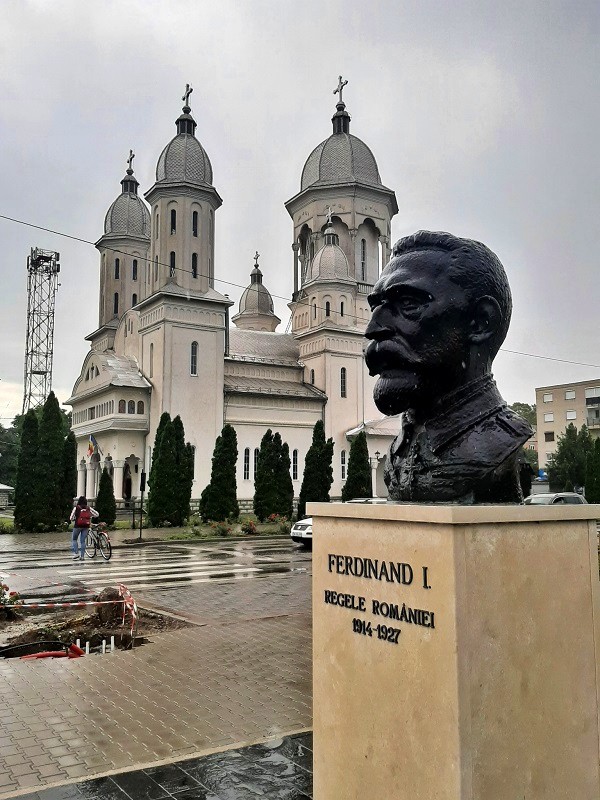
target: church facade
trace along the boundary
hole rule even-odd
[[[100,254],[99,327],[86,337],[91,345],[68,402],[73,408],[73,427],[78,443],[78,493],[94,499],[104,465],[111,473],[117,500],[139,497],[141,472],[150,468],[155,433],[162,412],[181,416],[187,440],[195,447],[195,470],[192,497],[196,499],[209,481],[214,442],[226,422],[236,429],[238,441],[237,487],[241,508],[248,508],[254,492],[254,473],[260,442],[267,428],[278,431],[289,446],[294,494],[299,495],[306,455],[316,420],[323,419],[326,435],[335,441],[331,498],[339,497],[345,480],[351,439],[361,430],[366,430],[377,494],[384,494],[382,455],[400,427],[396,418],[382,418],[371,399],[374,381],[368,374],[363,360],[364,332],[370,315],[367,297],[390,253],[390,223],[398,209],[394,192],[383,185],[373,154],[364,142],[350,133],[350,117],[343,101],[341,79],[332,134],[311,152],[301,173],[300,191],[285,203],[293,228],[289,334],[276,332],[280,323],[261,272],[258,254],[236,311],[231,300],[215,289],[214,237],[217,213],[222,201],[214,185],[211,161],[197,137],[187,86],[182,113],[176,121],[176,134],[158,157],[155,182],[141,199],[130,156],[121,191],[106,213],[104,232],[96,244]]]

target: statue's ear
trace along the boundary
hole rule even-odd
[[[469,340],[473,343],[479,344],[488,340],[499,330],[502,322],[502,315],[500,307],[497,301],[493,298],[489,296],[484,296],[479,299],[475,305],[472,317],[469,326]]]

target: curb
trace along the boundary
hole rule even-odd
[[[260,535],[232,536],[221,537],[221,536],[203,538],[167,539],[145,539],[125,540],[119,544],[113,544],[111,539],[111,544],[113,549],[119,549],[138,546],[143,546],[158,543],[172,545],[178,545],[188,543],[203,543],[222,542],[220,543],[243,541],[253,541],[281,539],[286,540],[290,539],[289,535],[279,534],[258,534]]]

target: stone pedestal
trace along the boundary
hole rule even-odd
[[[600,506],[460,506],[308,504],[313,523],[314,800],[579,800],[596,800],[600,797],[598,687],[600,592],[596,524]]]

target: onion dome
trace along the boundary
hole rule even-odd
[[[193,90],[187,85],[183,99],[185,103],[180,116],[176,121],[177,134],[164,148],[158,160],[156,171],[156,179],[158,183],[162,182],[175,183],[184,182],[196,184],[212,185],[213,178],[212,167],[206,152],[195,136],[196,123],[191,114],[191,109],[188,104],[189,96]]]
[[[339,86],[336,92],[340,91],[340,99],[336,107],[336,112],[332,118],[333,134],[315,148],[309,156],[302,171],[301,186],[302,192],[310,186],[346,183],[360,183],[375,186],[382,185],[375,157],[367,145],[359,138],[350,134],[350,117],[341,98],[341,90]],[[346,85],[340,80],[341,86]]]
[[[315,254],[311,267],[309,280],[350,280],[350,275],[349,264],[345,254],[339,245],[339,238],[331,224],[324,232],[325,245]]]
[[[106,215],[104,225],[104,235],[120,235],[149,238],[150,224],[150,215],[148,209],[138,194],[139,183],[134,176],[132,166],[134,155],[131,150],[128,162],[129,166],[124,177],[121,182],[122,192],[110,206]]]
[[[251,283],[244,291],[240,299],[239,312],[231,319],[237,327],[248,329],[274,331],[281,320],[274,313],[274,304],[270,293],[262,282],[262,273],[258,265],[258,251],[255,255],[255,265],[251,272]]]

